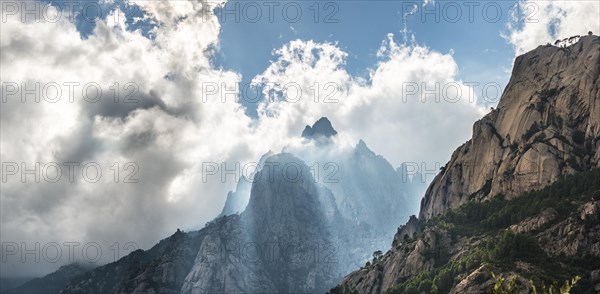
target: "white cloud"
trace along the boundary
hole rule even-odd
[[[543,45],[549,42],[553,45],[555,40],[562,39],[576,35],[584,35],[591,31],[597,34],[600,33],[600,2],[596,1],[534,1],[529,0],[525,1],[520,1],[515,12],[520,12],[513,15],[512,22],[508,24],[508,28],[509,32],[504,36],[512,45],[517,56],[529,51],[535,49],[538,45]]]
[[[476,106],[473,90],[456,79],[457,66],[450,54],[442,54],[418,45],[405,46],[395,43],[391,35],[379,51],[383,59],[371,73],[370,80],[366,81],[352,77],[344,68],[346,54],[333,44],[296,40],[291,42],[275,52],[278,58],[265,72],[255,78],[254,83],[272,83],[281,87],[267,88],[263,92],[272,102],[264,102],[259,106],[260,126],[283,136],[292,136],[306,124],[323,116],[328,116],[335,126],[349,137],[349,142],[355,143],[362,138],[377,152],[383,155],[397,167],[402,161],[426,162],[430,168],[436,162],[445,163],[453,149],[468,139],[474,121],[483,114],[483,110]],[[330,83],[336,86],[337,92],[324,88]],[[334,93],[330,103],[323,103],[329,93]],[[315,104],[315,85],[321,90]],[[285,97],[284,85],[288,86],[289,97]],[[295,87],[301,88],[301,95],[296,94]],[[299,101],[290,104],[286,99],[294,101],[300,97]],[[423,90],[431,90],[427,95]]]
[[[56,83],[63,92],[58,102],[34,101],[34,95],[29,95],[26,103],[20,102],[20,93],[9,95],[1,110],[2,136],[0,147],[3,162],[25,163],[29,169],[36,164],[75,162],[96,162],[101,166],[103,177],[98,183],[88,183],[78,175],[73,183],[69,183],[66,167],[59,183],[37,182],[29,175],[24,185],[18,175],[9,177],[1,192],[3,241],[25,242],[31,249],[35,242],[97,242],[103,245],[103,263],[114,258],[107,247],[116,242],[123,244],[132,240],[145,249],[178,228],[198,227],[217,214],[228,190],[236,185],[230,180],[224,184],[217,177],[203,184],[201,177],[202,162],[243,162],[255,158],[261,152],[251,147],[251,119],[244,114],[244,109],[231,98],[223,104],[219,99],[203,99],[202,82],[210,82],[234,84],[240,80],[238,73],[214,69],[210,62],[211,50],[218,44],[219,24],[215,16],[206,16],[201,3],[162,1],[139,1],[149,17],[161,24],[154,29],[156,39],[150,40],[137,31],[126,31],[125,16],[118,10],[104,20],[98,20],[94,31],[88,38],[82,39],[74,24],[63,17],[57,22],[21,22],[18,15],[10,16],[2,26],[1,40],[2,83],[15,83],[20,87],[24,82],[30,89],[40,84],[38,95],[42,95],[47,84]],[[26,270],[36,274],[45,273],[60,264],[32,266],[17,259],[13,264],[1,264],[10,268],[13,275]],[[85,101],[82,92],[83,86],[92,82],[103,90],[102,100],[93,103]],[[124,177],[134,170],[124,168],[129,161],[140,168],[135,177],[140,183],[123,183]],[[113,102],[114,84],[119,83],[121,103]],[[119,162],[119,183],[113,183],[114,162]],[[122,100],[134,90],[137,103],[127,103]],[[78,82],[71,98],[65,83]]]
[[[208,96],[202,83],[234,85],[242,79],[238,73],[214,68],[209,59],[218,45],[220,26],[214,14],[209,16],[206,4],[166,1],[135,1],[146,13],[146,20],[155,21],[154,39],[148,39],[139,31],[127,31],[123,13],[117,10],[105,20],[99,20],[90,36],[82,40],[75,26],[65,18],[58,22],[21,22],[16,15],[3,22],[0,42],[3,82],[44,86],[54,82],[62,86],[62,97],[57,103],[20,101],[19,93],[8,97],[1,110],[2,139],[0,143],[2,162],[25,163],[30,169],[34,163],[96,162],[102,167],[103,177],[98,183],[88,183],[78,176],[74,183],[69,182],[66,173],[58,183],[34,182],[32,175],[22,184],[19,176],[12,176],[1,190],[3,242],[25,242],[31,247],[36,242],[98,242],[104,247],[104,262],[113,260],[108,245],[133,241],[145,249],[177,228],[197,228],[220,212],[227,191],[235,186],[234,177],[229,175],[224,184],[218,175],[205,182],[202,178],[202,162],[226,163],[229,169],[237,162],[255,161],[264,152],[302,144],[299,135],[305,124],[311,124],[321,116],[329,117],[340,134],[339,144],[348,147],[362,138],[376,152],[385,156],[396,166],[405,161],[426,162],[432,170],[434,161],[445,162],[454,148],[469,137],[472,123],[483,114],[473,99],[472,90],[456,79],[457,66],[451,55],[439,53],[418,45],[397,45],[390,34],[379,53],[381,62],[372,71],[369,80],[353,77],[344,68],[347,55],[335,44],[296,40],[275,51],[277,60],[253,81],[260,85],[276,83],[265,95],[274,101],[260,103],[258,118],[247,117],[242,106],[231,98],[221,101],[219,94]],[[17,262],[1,264],[13,272],[46,273],[60,264],[30,265]],[[85,101],[81,89],[88,83],[96,83],[103,91],[103,100],[93,103]],[[136,183],[123,183],[123,178],[133,169],[124,169],[127,162],[137,163]],[[133,88],[123,88],[129,83],[135,84],[137,104],[121,102]],[[70,82],[79,82],[71,102],[64,84]],[[114,83],[119,82],[121,103],[113,103]],[[119,162],[119,184],[114,182],[111,164]],[[442,90],[454,91],[461,90],[458,100],[443,95]],[[422,81],[430,89],[438,88],[437,92],[425,96]],[[293,104],[284,100],[299,97]],[[281,85],[289,85],[287,94]]]

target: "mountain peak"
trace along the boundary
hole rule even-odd
[[[363,156],[371,157],[375,157],[377,156],[366,144],[361,138],[355,147],[355,150],[356,154]]]
[[[367,149],[368,149],[368,148],[365,142],[361,139],[359,139],[359,141],[356,147],[358,148]]]
[[[482,201],[501,194],[509,198],[516,197],[528,191],[540,189],[564,176],[600,167],[600,142],[594,138],[600,137],[600,106],[598,102],[600,67],[600,36],[588,35],[566,48],[549,45],[539,47],[516,58],[510,80],[503,93],[496,109],[474,123],[472,138],[455,151],[443,172],[439,173],[428,188],[422,201],[419,219],[429,219],[472,200]]]
[[[307,125],[302,133],[303,138],[311,139],[315,139],[320,137],[329,138],[333,136],[337,135],[337,131],[333,128],[331,123],[326,117],[322,117],[314,123],[312,127]]]

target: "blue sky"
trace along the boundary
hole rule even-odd
[[[417,43],[443,53],[454,52],[454,57],[459,67],[459,78],[464,81],[481,83],[496,82],[503,88],[507,82],[514,55],[512,48],[501,36],[501,32],[505,30],[511,8],[516,3],[511,1],[497,2],[502,14],[496,17],[495,11],[496,7],[488,7],[488,13],[483,12],[482,4],[473,7],[472,20],[469,20],[469,7],[464,5],[456,6],[457,2],[439,2],[427,5],[427,11],[438,11],[434,14],[423,14],[423,7],[420,2],[410,1],[353,1],[319,2],[305,1],[300,3],[303,15],[298,22],[293,23],[283,18],[281,6],[274,9],[274,22],[270,23],[266,16],[255,23],[244,21],[255,17],[254,8],[242,2],[237,4],[241,11],[237,23],[234,14],[226,14],[220,10],[222,27],[221,38],[221,48],[215,59],[216,65],[235,70],[243,75],[244,83],[249,82],[253,76],[262,72],[273,58],[272,51],[291,40],[298,39],[337,43],[339,47],[348,53],[346,69],[353,75],[367,77],[369,68],[375,67],[378,61],[376,52],[388,33],[393,33],[397,42],[402,42],[405,23],[409,36],[414,35]],[[406,24],[403,20],[405,14],[412,10],[413,5],[417,5],[417,10],[414,14],[406,16]],[[320,6],[319,21],[315,21],[315,5]],[[236,2],[228,2],[225,9],[231,10],[235,9]],[[294,19],[293,8],[288,8],[291,15],[288,19]],[[496,97],[495,91],[489,90],[490,96]],[[457,7],[460,8],[461,17],[456,15]],[[268,12],[267,6],[263,6],[263,13]],[[325,20],[337,21],[337,23],[326,22]]]
[[[335,43],[348,54],[345,69],[354,76],[368,77],[369,69],[376,67],[378,60],[376,53],[388,33],[393,33],[396,42],[403,43],[405,28],[407,38],[414,36],[414,41],[441,53],[452,53],[459,67],[458,78],[466,82],[483,84],[494,83],[502,88],[507,84],[514,56],[514,50],[501,34],[505,32],[516,2],[512,1],[478,2],[465,3],[453,1],[436,1],[425,5],[420,1],[394,1],[390,0],[352,1],[296,1],[286,5],[287,2],[261,1],[228,1],[224,8],[216,8],[221,24],[220,45],[213,60],[215,66],[241,73],[243,85],[249,84],[253,77],[263,72],[274,58],[272,51],[295,39]],[[82,21],[81,15],[78,20],[78,28],[84,37],[93,31],[94,23]],[[500,94],[496,92],[497,87],[491,87],[488,92],[490,99],[479,103],[494,107]],[[242,103],[247,109],[247,114],[256,116],[256,104],[242,98]],[[477,97],[483,97],[483,86],[474,86]],[[139,10],[129,9],[129,18],[140,15]],[[95,9],[87,7],[88,18],[93,18]],[[64,5],[62,0],[52,2]],[[255,93],[251,90],[248,94],[254,97]],[[111,4],[101,4],[107,8]],[[138,24],[130,28],[139,28]]]

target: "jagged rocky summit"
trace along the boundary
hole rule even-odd
[[[312,127],[307,124],[303,131],[301,137],[308,139],[318,139],[329,138],[333,136],[337,135],[337,131],[333,127],[330,121],[326,117],[322,117],[314,123]]]

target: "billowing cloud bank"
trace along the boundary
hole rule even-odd
[[[3,275],[44,274],[71,259],[95,260],[97,247],[103,251],[97,262],[108,262],[127,253],[124,247],[129,241],[141,248],[147,248],[179,228],[186,229],[200,228],[220,212],[227,192],[234,187],[238,176],[203,173],[208,165],[234,169],[236,161],[243,165],[257,160],[263,152],[301,144],[299,135],[305,125],[323,116],[328,116],[340,134],[339,147],[353,145],[362,137],[375,152],[383,155],[396,166],[405,161],[418,163],[435,173],[435,162],[444,163],[454,148],[470,136],[472,123],[484,113],[476,105],[473,90],[456,79],[457,66],[451,55],[437,52],[416,44],[398,45],[391,34],[381,45],[379,64],[375,65],[368,80],[353,77],[344,69],[346,54],[335,44],[295,40],[274,51],[274,62],[253,80],[267,98],[259,105],[258,117],[249,117],[235,98],[243,95],[231,91],[242,78],[236,72],[215,68],[210,58],[218,47],[220,26],[208,3],[171,1],[135,1],[145,14],[144,22],[157,24],[149,35],[130,28],[122,11],[115,9],[104,20],[97,20],[94,31],[86,38],[82,38],[75,25],[63,16],[57,21],[21,21],[18,15],[9,15],[3,24],[0,42],[2,68],[1,155],[3,164],[2,203],[2,241],[27,249],[39,248],[41,265],[35,264],[33,254],[22,263],[21,254],[5,255],[15,248],[3,246]],[[79,243],[70,257],[67,242]],[[36,169],[36,162],[41,166],[32,174],[24,174],[23,169]],[[62,249],[62,256],[56,258],[54,243]],[[56,181],[57,166],[62,170],[62,177]],[[112,246],[119,243],[119,253]]]

